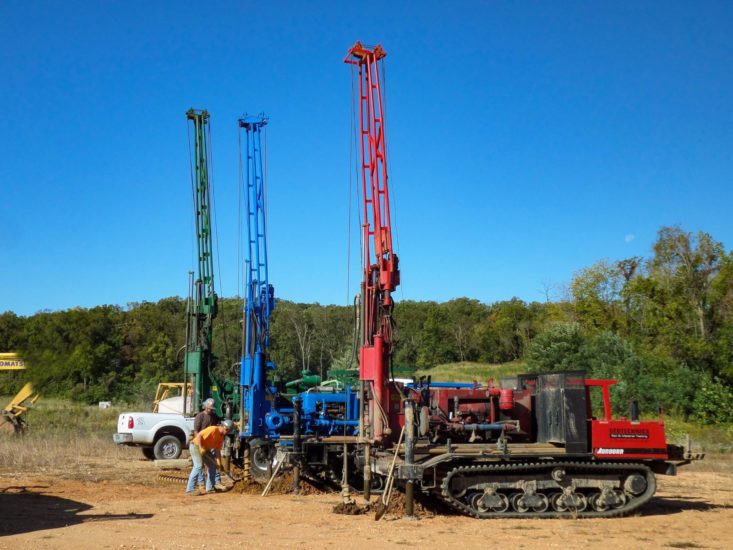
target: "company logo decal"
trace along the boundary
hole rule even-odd
[[[625,454],[624,453],[624,449],[614,448],[599,448],[594,452],[597,454],[619,455]]]

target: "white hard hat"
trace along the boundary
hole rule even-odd
[[[215,402],[213,398],[209,398],[205,400],[204,400],[202,404],[202,408],[205,409],[209,408],[213,409],[215,405]]]

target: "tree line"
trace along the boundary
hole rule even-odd
[[[636,257],[599,262],[576,273],[557,299],[529,303],[516,298],[489,304],[465,297],[444,302],[402,301],[395,305],[397,338],[394,365],[428,368],[439,364],[462,361],[498,363],[521,360],[532,370],[584,369],[595,377],[614,377],[622,381],[615,390],[620,404],[635,398],[648,407],[660,405],[686,416],[694,415],[707,422],[733,421],[733,254],[706,232],[694,234],[675,227],[662,227],[649,257]],[[0,351],[19,351],[29,364],[28,374],[43,394],[62,396],[89,402],[112,398],[120,400],[148,399],[158,381],[181,379],[186,300],[174,297],[120,307],[108,305],[18,316],[12,312],[0,313]],[[271,321],[271,351],[280,380],[293,379],[306,369],[326,377],[331,369],[355,368],[355,312],[353,307],[297,303],[279,299]],[[222,298],[215,326],[214,345],[220,375],[237,376],[241,345],[242,299]],[[25,374],[5,375],[0,379],[0,393],[9,393]]]

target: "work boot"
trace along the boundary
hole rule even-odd
[[[216,491],[222,492],[227,490],[227,487],[221,483],[217,483],[214,488],[215,488]]]

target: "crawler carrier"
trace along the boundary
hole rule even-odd
[[[506,517],[556,517],[571,514],[581,517],[610,517],[623,515],[638,508],[652,497],[656,488],[655,474],[675,474],[677,465],[698,457],[680,447],[666,444],[663,421],[639,421],[637,407],[632,403],[631,418],[612,419],[610,388],[616,381],[587,379],[581,371],[519,376],[504,380],[497,386],[455,384],[434,388],[427,383],[403,389],[388,381],[385,385],[394,396],[390,434],[384,438],[373,455],[371,469],[385,475],[390,453],[396,452],[400,460],[395,477],[441,500],[462,513],[479,518]],[[403,445],[394,445],[392,436],[408,422],[412,425],[404,433],[413,432]],[[600,393],[603,411],[595,418],[591,394]]]

